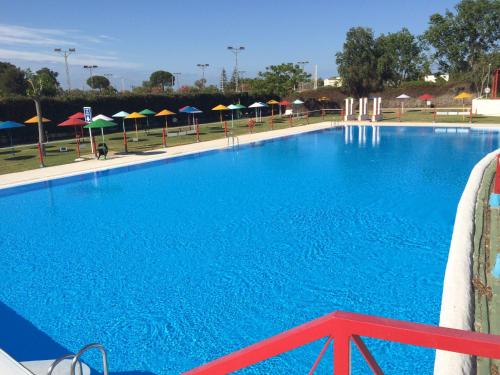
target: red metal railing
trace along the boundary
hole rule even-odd
[[[313,365],[309,374],[314,372],[330,343],[334,341],[334,374],[339,375],[346,375],[350,373],[350,341],[354,342],[371,368],[374,374],[384,374],[360,336],[454,352],[490,358],[500,359],[500,336],[486,334],[395,320],[366,315],[343,312],[335,312],[312,321],[220,358],[185,373],[190,375],[221,374],[227,374],[244,368],[323,338],[327,338],[326,342]]]

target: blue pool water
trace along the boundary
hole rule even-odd
[[[498,133],[435,133],[431,128],[383,128],[378,141],[369,128],[364,143],[354,129],[352,141],[340,130],[328,130],[224,151],[68,179],[29,187],[0,191],[0,346],[21,360],[55,357],[65,351],[74,352],[88,342],[102,342],[108,349],[112,374],[175,374],[325,314],[339,309],[433,324],[438,324],[442,283],[457,202],[473,165],[486,153],[498,147]],[[434,355],[432,351],[373,341],[367,343],[384,370],[390,374],[431,373]],[[258,365],[244,373],[304,374],[310,368],[323,343],[317,343]],[[367,373],[367,368],[354,350],[354,374]],[[330,354],[319,368],[321,374],[331,368]],[[89,364],[99,368],[96,356],[88,355]]]

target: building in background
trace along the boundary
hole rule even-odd
[[[342,78],[339,76],[335,76],[337,77],[331,77],[328,79],[324,79],[324,86],[337,87],[341,87],[342,85]]]
[[[429,82],[436,83],[438,77],[442,79],[447,82],[448,82],[450,77],[448,73],[447,73],[437,76],[433,74],[424,76],[424,80],[425,82]]]

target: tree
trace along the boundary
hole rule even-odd
[[[100,91],[109,87],[110,85],[110,81],[106,77],[98,75],[96,75],[89,78],[88,79],[86,83],[89,86],[93,89],[97,89]]]
[[[472,88],[476,93],[478,97],[484,95],[484,90],[488,84],[491,89],[491,79],[490,75],[493,69],[500,66],[500,51],[488,54],[484,54],[478,58],[477,62],[474,65],[471,70],[467,75],[467,79],[471,84]]]
[[[404,28],[400,31],[395,33],[390,33],[386,35],[382,34],[376,40],[375,52],[377,57],[377,73],[381,82],[390,86],[399,86],[402,81],[418,79],[421,73],[424,60],[422,53],[422,48],[412,33],[408,29]]]
[[[27,85],[25,77],[25,73],[19,68],[12,64],[5,62],[0,62],[0,96],[17,95],[23,95],[26,93]]]
[[[39,146],[41,155],[45,155],[44,140],[44,131],[41,101],[41,97],[46,89],[53,84],[48,74],[34,74],[29,69],[25,72],[26,76],[27,88],[26,93],[34,102],[37,116],[38,120],[38,124]],[[41,156],[40,167],[44,167],[43,156]]]
[[[195,81],[194,83],[194,87],[201,91],[205,87],[207,80],[203,78],[200,79]]]
[[[151,74],[149,79],[151,86],[155,86],[160,88],[162,92],[163,91],[166,91],[167,88],[172,87],[174,86],[175,82],[175,78],[173,74],[169,72],[161,70],[157,70],[159,71],[156,71]]]
[[[291,63],[284,63],[279,65],[274,65],[268,66],[264,72],[259,72],[257,79],[248,81],[252,87],[252,91],[258,93],[268,93],[280,96],[284,96],[296,90],[301,82],[305,82],[310,79],[311,75],[305,72],[299,65]]]
[[[36,72],[36,76],[44,76],[43,80],[45,84],[41,93],[42,96],[56,96],[60,89],[60,84],[57,79],[59,73],[53,71],[46,67],[44,67]]]
[[[350,29],[347,33],[342,52],[336,53],[336,62],[338,66],[338,71],[342,79],[343,88],[350,94],[358,97],[362,97],[375,90],[379,89],[381,83],[379,77],[377,70],[377,62],[376,45],[373,32],[370,28],[355,27]]]
[[[228,89],[236,91],[238,91],[238,88],[236,87],[237,81],[238,72],[237,72],[236,68],[234,68],[229,82]]]
[[[437,61],[441,70],[452,74],[470,71],[481,56],[499,48],[500,35],[500,0],[462,0],[455,7],[455,12],[447,10],[444,15],[434,13],[430,18],[428,30],[424,33],[423,38],[432,49],[432,57]]]

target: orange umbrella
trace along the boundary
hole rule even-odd
[[[134,112],[125,117],[125,119],[134,119],[135,123],[136,136],[137,140],[139,140],[137,124],[137,119],[140,118],[145,118],[146,116],[137,112]]]
[[[24,123],[29,124],[38,124],[38,117],[36,116],[33,117],[25,121],[24,122]],[[42,117],[42,122],[45,123],[51,122],[51,120],[46,118]]]
[[[175,113],[167,109],[163,109],[163,110],[155,114],[156,117],[164,116],[165,118],[165,128],[162,129],[163,141],[163,146],[166,147],[166,139],[165,139],[168,133],[167,134],[168,126],[168,116],[172,115],[176,114]]]

